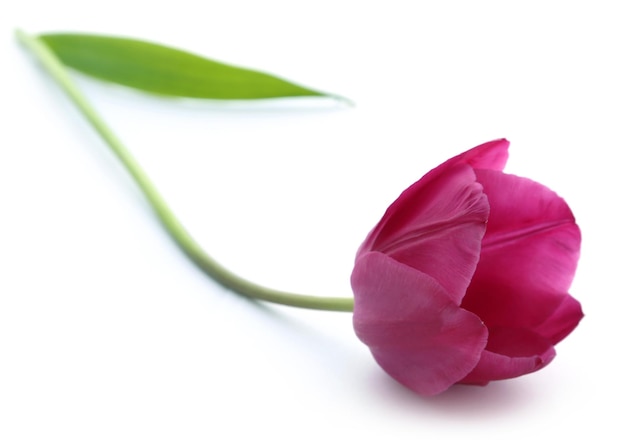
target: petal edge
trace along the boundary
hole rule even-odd
[[[454,304],[445,290],[431,277],[378,252],[373,252],[358,258],[351,280],[355,296],[355,305],[353,319],[356,334],[370,349],[376,361],[393,378],[419,394],[430,395],[441,393],[468,374],[476,365],[487,342],[487,329],[478,317]]]

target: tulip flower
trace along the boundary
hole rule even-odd
[[[456,383],[481,384],[531,373],[545,367],[555,356],[554,346],[576,327],[583,315],[580,304],[568,294],[579,256],[581,236],[573,215],[565,201],[548,188],[531,180],[502,172],[508,156],[508,140],[496,140],[476,147],[449,160],[431,171],[402,193],[367,237],[358,251],[351,281],[355,297],[353,322],[357,336],[368,346],[379,365],[398,382],[422,395],[436,395]]]

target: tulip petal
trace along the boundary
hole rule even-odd
[[[497,327],[489,329],[489,341],[475,369],[458,383],[473,384],[485,384],[493,380],[500,380],[512,378],[537,371],[547,365],[556,355],[553,345],[548,340],[528,330]]]
[[[487,342],[487,329],[477,316],[460,308],[452,302],[447,292],[432,278],[381,253],[371,252],[358,258],[351,279],[355,300],[353,320],[356,334],[368,346],[379,365],[391,376],[404,385],[420,394],[429,395],[440,393],[467,375],[476,365]]]
[[[466,164],[449,164],[436,175],[428,175],[407,189],[389,208],[381,221],[370,234],[359,250],[357,256],[372,251],[379,251],[432,277],[449,293],[454,301],[459,304],[469,284],[479,259],[481,242],[489,213],[489,207],[486,196],[482,192],[482,186],[476,182],[473,169]]]
[[[479,257],[480,243],[489,211],[489,206],[480,186],[476,184],[473,168],[502,170],[508,157],[509,141],[502,139],[485,143],[454,157],[432,170],[406,190],[399,197],[388,209],[379,223],[370,233],[358,251],[357,256],[370,251],[380,251],[435,278],[450,293],[455,303],[460,304],[474,272]]]
[[[580,251],[580,233],[573,216],[565,201],[543,185],[530,180],[494,171],[477,170],[476,175],[489,199],[491,210],[486,234],[483,239],[480,262],[461,306],[480,316],[488,327],[502,326],[515,327],[535,327],[546,321],[559,307],[573,279]]]
[[[571,333],[578,324],[584,315],[580,303],[570,295],[566,295],[557,309],[548,319],[538,326],[534,328],[534,331],[548,340],[555,345]]]
[[[508,157],[508,153],[509,141],[505,139],[500,139],[487,142],[473,148],[451,159],[450,162],[455,163],[461,161],[470,165],[475,169],[485,169],[501,171],[506,164]]]

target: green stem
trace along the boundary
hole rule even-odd
[[[238,276],[226,269],[207,254],[191,236],[179,221],[135,159],[102,119],[73,82],[64,66],[50,49],[38,38],[17,30],[16,35],[19,41],[30,50],[65,92],[93,127],[105,141],[126,168],[144,194],[162,224],[173,239],[186,255],[211,277],[224,286],[244,296],[284,305],[295,307],[324,310],[345,311],[353,311],[353,298],[336,298],[301,295],[275,290],[258,285]]]

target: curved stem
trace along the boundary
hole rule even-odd
[[[17,30],[16,35],[20,42],[29,49],[65,92],[93,127],[105,141],[125,167],[144,194],[162,224],[173,239],[188,257],[212,278],[224,286],[244,296],[289,306],[322,310],[353,311],[353,299],[321,297],[296,294],[270,289],[251,282],[227,270],[206,253],[187,231],[171,210],[151,181],[131,154],[89,103],[72,80],[64,66],[47,46],[38,38]]]

